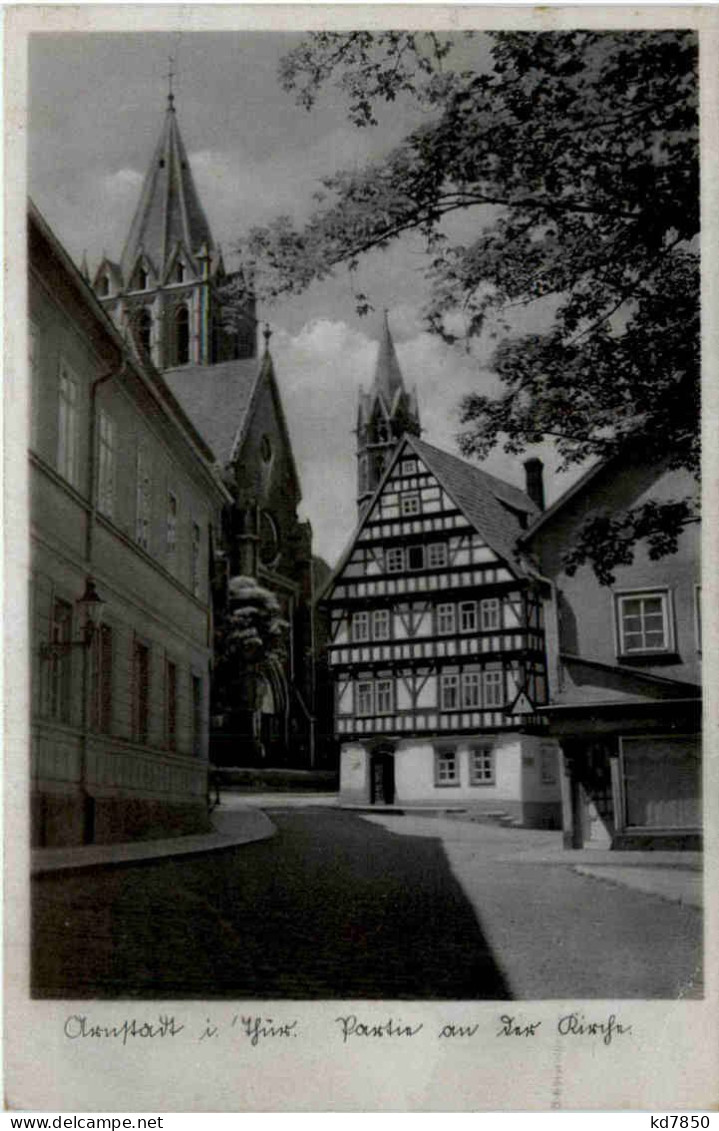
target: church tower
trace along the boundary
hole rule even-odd
[[[104,257],[95,275],[92,287],[119,327],[128,327],[138,351],[162,371],[188,365],[205,366],[228,360],[256,357],[256,325],[254,299],[239,274],[227,275],[220,248],[215,243],[195,186],[178,123],[171,88],[163,125],[146,177],[119,264]],[[236,294],[245,296],[228,327],[220,291],[229,285]]]
[[[357,428],[357,449],[358,471],[357,503],[360,516],[376,489],[384,471],[397,444],[405,433],[420,437],[421,432],[416,392],[406,391],[385,311],[378,355],[373,382],[367,394],[360,387]]]

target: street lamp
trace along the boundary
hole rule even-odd
[[[75,647],[87,649],[92,645],[95,636],[101,625],[103,612],[106,602],[99,596],[93,577],[87,576],[85,582],[84,594],[75,602],[81,614],[82,634],[81,639],[70,641],[57,641],[42,643],[40,651],[41,657],[47,660],[66,654]]]

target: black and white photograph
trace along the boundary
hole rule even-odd
[[[300,1059],[303,1026],[327,1008],[323,1040],[347,1058],[371,1056],[378,1080],[305,1085],[322,1110],[382,1110],[482,1110],[480,1084],[446,1084],[482,1058],[531,1079],[533,1047],[540,1085],[487,1084],[497,1108],[562,1109],[574,1062],[611,1078],[593,1106],[650,1106],[632,1067],[656,1038],[664,1051],[710,1042],[711,965],[705,937],[703,848],[710,831],[702,751],[701,360],[700,28],[687,8],[661,20],[556,18],[472,18],[345,7],[337,25],[298,6],[290,19],[230,18],[210,8],[107,10],[112,19],[47,7],[25,29],[24,190],[19,217],[23,298],[6,322],[22,413],[11,447],[22,461],[20,507],[6,507],[20,544],[17,617],[28,680],[6,728],[7,807],[16,809],[27,914],[15,987],[31,1017],[48,1016],[55,1065],[102,1076],[104,1058],[187,1057],[179,1090],[189,1111],[211,1046]],[[710,1106],[707,1049],[682,1071],[648,1073],[682,1105]],[[15,1055],[19,1106],[78,1107],[57,1082],[33,1081],[24,1044]],[[393,1060],[447,1088],[440,1101],[388,1082]],[[122,1106],[117,1062],[102,1107]],[[228,1083],[207,1106],[233,1110]],[[276,1108],[293,1109],[280,1084]]]

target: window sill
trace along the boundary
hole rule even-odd
[[[487,780],[485,781],[470,781],[470,786],[478,788],[487,787],[492,787],[496,785],[496,782],[493,780]]]
[[[622,653],[617,658],[618,663],[630,666],[641,665],[674,665],[681,662],[681,658],[676,650],[655,651],[657,652],[646,651],[642,652]]]
[[[461,783],[458,781],[454,782],[435,782],[435,788],[441,789],[452,788],[459,788]]]

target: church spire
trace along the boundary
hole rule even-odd
[[[357,499],[360,515],[373,494],[397,444],[406,433],[419,436],[421,431],[416,392],[407,393],[390,330],[387,311],[385,310],[380,336],[379,350],[372,384],[368,394],[360,390],[357,429],[358,482]]]
[[[121,270],[124,282],[128,285],[140,255],[144,255],[158,279],[164,279],[178,247],[183,247],[187,255],[194,257],[205,244],[211,252],[214,247],[209,225],[198,196],[177,122],[172,85],[172,66],[168,74],[169,93],[163,128],[149,167],[121,259]]]
[[[385,308],[380,339],[380,345],[376,364],[372,390],[378,392],[383,398],[387,408],[391,408],[398,390],[404,390],[404,383],[390,330],[388,318],[388,312]]]

